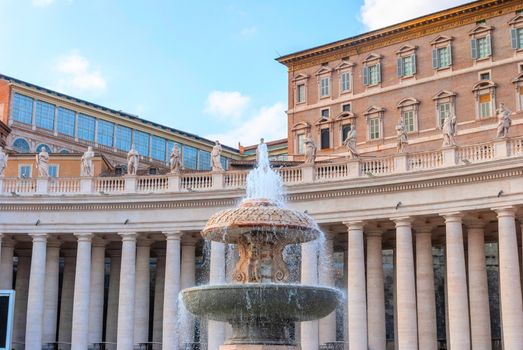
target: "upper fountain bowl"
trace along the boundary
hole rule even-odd
[[[237,243],[241,236],[247,233],[261,234],[270,235],[271,240],[283,239],[287,244],[298,243],[302,243],[314,240],[320,237],[321,233],[317,225],[311,217],[304,213],[277,205],[275,202],[265,199],[246,199],[236,208],[223,210],[211,216],[202,232],[202,237],[209,240],[228,243]]]

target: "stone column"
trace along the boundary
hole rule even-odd
[[[490,318],[488,288],[484,239],[484,223],[478,220],[467,223],[468,235],[468,268],[469,288],[470,294],[469,296],[471,328],[471,341],[472,349],[477,350],[489,350],[492,348],[491,337]]]
[[[88,343],[90,344],[102,342],[103,326],[104,293],[105,269],[105,247],[106,243],[104,240],[94,237],[92,243],[91,269],[90,282],[89,312]]]
[[[162,342],[163,313],[164,286],[165,268],[165,249],[156,249],[155,251],[157,258],[155,287],[153,319],[153,342],[160,343]]]
[[[416,228],[416,273],[418,330],[419,348],[422,350],[437,350],[437,334],[436,311],[433,262],[432,251],[432,226],[421,226]]]
[[[368,347],[372,350],[385,350],[386,344],[385,309],[384,284],[383,258],[382,256],[382,230],[375,229],[366,230],[367,248],[367,280],[368,322]]]
[[[133,350],[134,346],[134,339],[133,335],[134,329],[134,307],[135,297],[136,241],[136,233],[132,232],[118,233],[122,238],[122,247],[121,260],[120,279],[118,309],[117,342],[117,350]]]
[[[417,321],[416,308],[416,295],[413,248],[411,222],[411,218],[398,218],[394,220],[396,227],[396,295],[397,329],[397,343],[399,348],[403,350],[418,349]]]
[[[180,240],[183,232],[178,231],[172,231],[170,232],[165,232],[166,240],[166,250],[164,300],[163,320],[162,349],[176,349],[179,345],[179,338],[177,326],[177,308],[178,294],[180,290]]]
[[[197,240],[191,237],[183,237],[181,244],[181,290],[195,286],[195,277],[196,273],[195,268],[195,245]],[[187,319],[183,328],[180,332],[181,337],[180,342],[181,347],[186,342],[194,342],[194,318],[187,311]]]
[[[120,282],[121,258],[121,250],[115,250],[107,250],[110,257],[110,268],[107,312],[106,321],[106,342],[111,343],[117,343],[118,310],[118,305]]]
[[[27,308],[29,281],[31,258],[31,250],[25,249],[23,250],[17,250],[18,261],[15,288],[16,293],[15,296],[15,310],[13,330],[13,342],[16,343],[13,347],[17,350],[24,349],[23,346],[25,339]]]
[[[345,223],[348,228],[348,321],[348,328],[349,348],[352,350],[368,350],[367,329],[367,319],[366,315],[367,309],[366,294],[365,266],[363,232],[363,222],[349,222]]]
[[[209,284],[221,284],[225,283],[225,244],[223,243],[212,241],[211,246],[210,273]],[[209,320],[208,325],[208,350],[218,350],[225,340],[225,323]]]
[[[301,283],[305,285],[318,285],[318,244],[315,240],[311,242],[303,243],[301,246]],[[319,347],[319,335],[318,320],[301,322],[301,350],[317,350]]]
[[[45,322],[43,322],[43,343],[51,343],[56,341],[57,328],[58,312],[59,278],[59,266],[60,242],[56,240],[49,240],[47,243],[46,266],[45,281],[44,304],[44,318]]]
[[[72,318],[73,314],[73,303],[75,279],[76,261],[76,250],[71,249],[61,250],[64,257],[63,278],[60,308],[59,329],[58,338],[60,343],[71,343]]]
[[[1,254],[0,265],[0,289],[13,289],[13,262],[14,248],[16,241],[9,239],[4,236],[2,240]]]
[[[148,342],[149,327],[149,309],[150,287],[150,247],[153,241],[146,239],[140,239],[137,244],[136,265],[136,281],[135,288],[136,294],[134,308],[135,312],[134,319],[134,344]]]
[[[503,346],[504,350],[510,350],[523,349],[523,311],[518,252],[515,222],[515,209],[511,207],[497,209],[498,219],[499,251],[500,296]]]
[[[451,213],[444,216],[446,224],[446,261],[447,299],[448,321],[447,346],[451,349],[469,350],[471,348],[470,341],[470,333],[467,284],[462,229],[462,215],[459,213]]]
[[[43,316],[44,310],[44,298],[45,280],[46,250],[47,234],[34,233],[29,235],[32,237],[32,250],[30,274],[28,294],[26,327],[25,346],[26,349],[40,349],[42,345]]]
[[[71,350],[84,350],[88,347],[89,315],[90,283],[91,259],[91,247],[92,233],[75,233],[77,240],[77,254],[73,303],[73,309],[71,345]]]
[[[324,245],[321,248],[318,268],[319,268],[318,278],[319,280],[319,284],[323,286],[335,287],[334,251],[334,240],[337,235],[332,232],[326,232]],[[324,344],[336,341],[336,310],[324,318],[319,320],[319,344]]]

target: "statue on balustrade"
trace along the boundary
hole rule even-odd
[[[212,150],[211,153],[211,168],[213,172],[217,172],[224,171],[224,170],[221,163],[221,156],[222,148],[220,142],[216,140]]]
[[[133,144],[127,155],[128,171],[128,175],[136,175],[139,165],[139,154],[135,149]]]
[[[406,147],[408,144],[408,137],[406,128],[404,122],[402,118],[401,117],[398,123],[395,128],[397,133],[397,153],[401,153],[405,152]]]
[[[49,155],[45,148],[46,147],[41,147],[39,152],[36,156],[36,164],[38,171],[38,176],[41,177],[49,177]]]
[[[5,170],[7,166],[7,162],[9,157],[5,152],[3,148],[3,147],[0,146],[0,176],[1,178],[4,174]]]
[[[169,162],[170,166],[170,172],[173,173],[179,173],[182,169],[181,157],[181,153],[179,148],[177,144],[174,144],[173,148],[170,154],[170,158]]]
[[[346,156],[350,159],[358,159],[359,157],[359,153],[357,152],[356,145],[356,128],[354,127],[348,132],[347,136],[343,142],[343,145],[347,148],[348,156]]]
[[[94,153],[91,146],[89,146],[87,150],[83,155],[81,159],[81,176],[87,176],[91,177],[94,176],[94,165],[93,163]]]
[[[457,133],[457,118],[454,113],[447,112],[441,128],[443,135],[443,146],[455,146],[456,144],[455,140],[455,136]]]
[[[307,164],[313,164],[315,163],[316,153],[317,148],[310,134],[307,134],[304,140],[305,152],[304,163]]]
[[[502,138],[506,137],[510,128],[512,124],[512,120],[510,116],[512,113],[510,110],[505,107],[504,103],[500,103],[499,107],[496,111],[497,119],[498,119],[497,132],[497,137]]]

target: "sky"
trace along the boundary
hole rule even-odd
[[[467,2],[462,0],[325,0],[319,1],[269,0],[0,0],[0,73],[114,109],[138,115],[143,118],[233,146],[255,144],[262,136],[268,141],[287,137],[287,76],[286,67],[274,60],[280,56],[345,38]]]

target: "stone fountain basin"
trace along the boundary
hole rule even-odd
[[[250,283],[246,284],[226,285],[212,285],[189,288],[182,291],[182,299],[188,311],[195,315],[204,316],[212,320],[232,323],[232,324],[254,318],[262,319],[268,322],[299,322],[319,319],[329,315],[343,298],[343,293],[336,289],[327,287],[290,284],[279,284]]]

